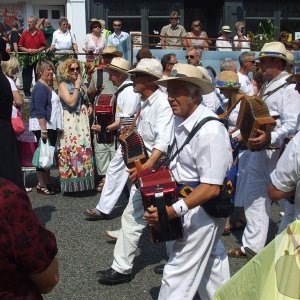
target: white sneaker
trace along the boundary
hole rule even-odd
[[[113,231],[106,231],[105,234],[107,237],[114,241],[116,241],[118,238],[120,230],[117,230]]]

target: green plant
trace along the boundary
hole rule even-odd
[[[270,20],[266,20],[259,23],[257,32],[255,35],[251,30],[248,34],[248,36],[251,41],[251,50],[256,51],[260,51],[264,44],[273,41],[275,41],[275,32],[273,22]]]

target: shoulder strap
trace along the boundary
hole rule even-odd
[[[134,86],[133,85],[132,81],[131,83],[128,83],[124,85],[120,88],[119,88],[115,94],[116,99],[120,93],[126,88],[130,86]]]
[[[266,93],[262,95],[264,102],[266,99],[267,98],[276,92],[280,89],[292,83],[286,82],[284,83],[273,90]]]
[[[184,142],[178,150],[168,159],[167,158],[166,164],[169,165],[169,164],[182,150],[191,140],[194,136],[200,129],[204,124],[208,122],[213,120],[218,121],[225,125],[223,120],[220,119],[215,117],[210,116],[203,119],[195,126],[189,134]],[[173,144],[174,146],[174,143]]]

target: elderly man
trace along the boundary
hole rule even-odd
[[[161,58],[161,62],[163,69],[163,77],[169,77],[174,65],[177,63],[177,58],[175,53],[168,53],[170,54],[166,54]]]
[[[181,39],[187,35],[186,31],[182,25],[178,24],[179,16],[178,12],[173,10],[170,14],[170,24],[163,27],[160,33],[161,39],[161,45],[162,49],[178,50],[182,49],[183,43],[183,39]]]
[[[166,206],[167,214],[170,220],[182,216],[184,229],[183,237],[173,242],[168,245],[169,259],[164,269],[162,283],[158,299],[193,299],[197,291],[202,299],[212,299],[216,290],[230,278],[229,271],[228,259],[220,238],[226,221],[224,218],[215,218],[210,216],[202,205],[218,195],[225,176],[232,161],[231,147],[228,134],[224,125],[217,120],[211,120],[203,125],[171,163],[170,168],[176,181],[183,186],[195,187],[189,195],[170,206]],[[173,69],[171,77],[159,80],[158,84],[167,87],[168,99],[175,116],[175,139],[177,147],[181,146],[196,125],[207,117],[217,117],[212,111],[201,104],[202,94],[207,94],[213,91],[212,83],[207,80],[199,69],[191,65],[177,64]],[[146,222],[154,227],[158,224],[157,208],[150,207],[144,215]]]
[[[155,83],[162,75],[162,66],[156,59],[142,59],[136,68],[129,71],[132,76],[134,91],[139,94],[142,102],[140,116],[137,123],[137,129],[143,139],[146,148],[149,154],[149,158],[142,166],[143,169],[154,167],[163,154],[167,152],[168,147],[172,141],[173,137],[173,116],[172,111],[167,99],[167,95],[161,91]],[[129,202],[122,215],[122,226],[115,246],[114,255],[114,260],[111,268],[104,271],[98,271],[99,283],[104,284],[117,284],[130,281],[132,278],[132,274],[133,261],[141,234],[146,225],[142,218],[144,211],[140,192],[134,184],[130,192]],[[130,179],[135,180],[137,171],[136,168],[128,169]]]
[[[105,128],[107,132],[122,128],[127,124],[127,125],[133,122],[133,117],[140,108],[140,98],[138,94],[134,93],[132,81],[128,80],[129,62],[122,58],[117,57],[112,59],[111,63],[107,66],[110,80],[117,89],[114,98],[116,110],[114,123],[110,124]],[[95,209],[87,209],[84,213],[87,217],[88,220],[99,220],[107,218],[118,200],[128,179],[128,173],[125,165],[120,146],[109,164],[106,174],[106,178],[99,201]],[[100,125],[92,125],[91,130],[98,132],[101,130]]]
[[[103,64],[99,65],[92,75],[91,81],[87,92],[91,101],[95,105],[97,105],[97,102],[105,97],[112,97],[117,90],[117,89],[109,79],[109,73],[105,67],[110,64],[113,58],[122,56],[122,53],[113,46],[106,46],[103,51],[102,55],[103,59]],[[95,158],[97,170],[100,180],[96,188],[96,192],[101,192],[103,188],[105,180],[105,175],[109,164],[114,154],[115,150],[115,143],[97,143],[96,135],[94,135],[93,141]]]
[[[298,132],[292,139],[287,146],[282,155],[278,161],[275,170],[270,174],[271,182],[269,185],[268,194],[271,200],[275,201],[280,200],[284,198],[289,200],[289,202],[285,208],[285,214],[287,209],[291,213],[293,218],[289,221],[291,222],[295,219],[300,219],[300,192],[299,188],[300,178],[299,176],[300,172],[299,168],[300,164],[300,146],[300,132]],[[295,89],[300,95],[300,73],[292,75],[287,79],[288,82],[296,84]],[[279,232],[286,228],[289,222],[281,223],[279,228]]]
[[[232,31],[231,32],[230,26],[226,25],[224,25],[221,30],[221,35],[216,41],[216,50],[219,51],[232,51],[232,44],[230,39],[230,35]]]
[[[18,43],[19,51],[28,53],[26,55],[34,55],[45,50],[46,48],[46,40],[44,34],[40,30],[36,28],[37,20],[34,16],[28,17],[28,30],[24,30],[22,34]],[[32,78],[32,73],[34,70],[36,81],[37,79],[36,69],[37,59],[32,65],[28,65],[23,67],[22,75],[23,81],[23,87],[24,93],[26,97],[30,97],[31,95],[30,89],[31,87],[33,76]]]
[[[251,152],[249,158],[247,169],[247,181],[244,193],[244,206],[247,224],[243,234],[242,241],[243,246],[240,248],[229,249],[228,255],[234,257],[245,257],[246,253],[245,249],[246,247],[255,252],[259,252],[265,245],[269,226],[270,202],[267,198],[267,188],[270,174],[274,170],[279,153],[279,149],[287,136],[295,134],[297,120],[300,110],[300,96],[295,89],[295,85],[291,84],[287,84],[286,80],[289,75],[285,70],[285,66],[287,61],[287,52],[284,45],[278,41],[264,44],[259,54],[260,66],[266,81],[260,92],[261,97],[268,107],[271,116],[275,117],[277,125],[274,130],[270,133],[258,129],[256,137],[249,139],[252,147],[260,151]]]
[[[196,66],[200,66],[201,64],[202,53],[201,49],[195,47],[191,47],[187,49],[187,53],[185,57],[187,61],[187,63]]]

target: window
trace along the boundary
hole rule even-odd
[[[46,10],[39,10],[39,18],[44,18],[48,19],[48,11]]]

